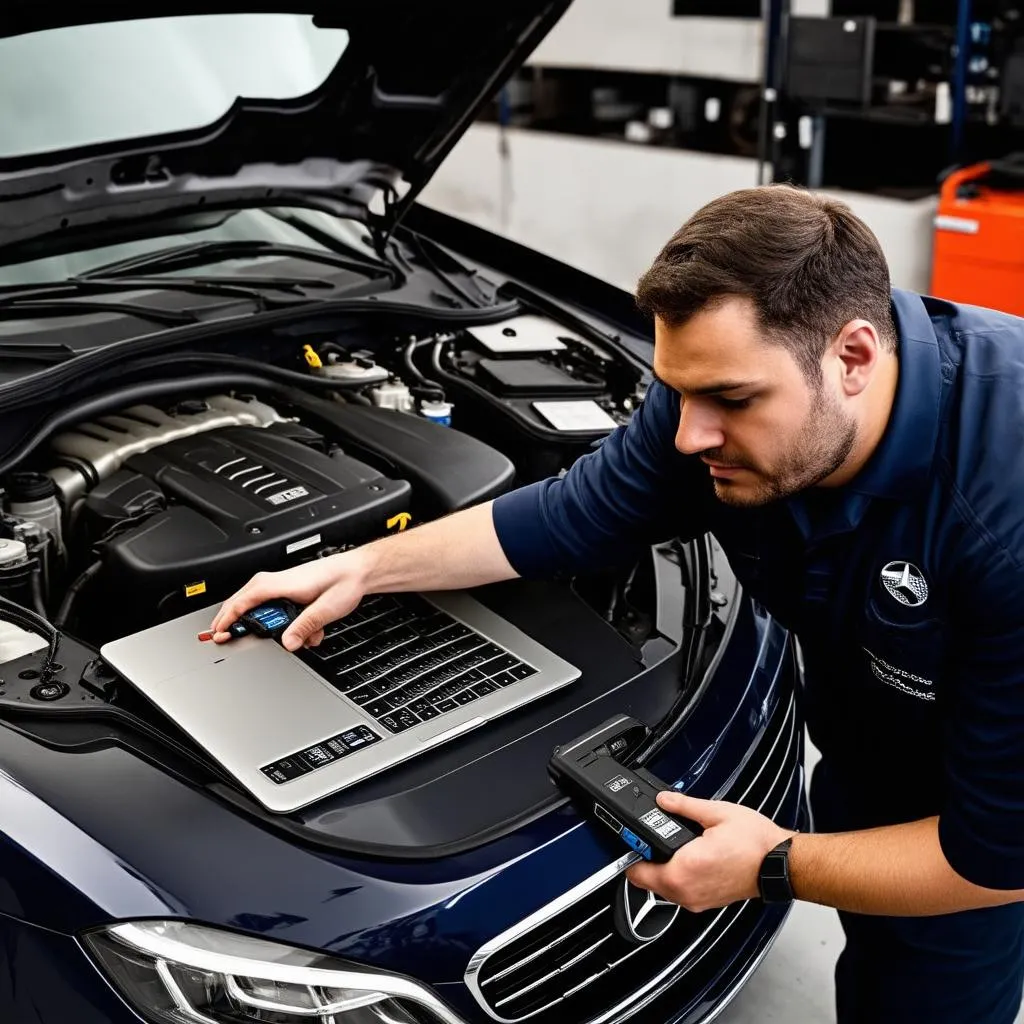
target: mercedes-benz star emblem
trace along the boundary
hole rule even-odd
[[[635,945],[646,944],[659,938],[666,933],[674,922],[680,910],[679,905],[662,899],[650,891],[636,887],[623,878],[614,910],[614,918],[617,932],[628,942]]]
[[[892,561],[881,570],[881,580],[888,593],[896,600],[909,607],[917,607],[924,604],[928,597],[929,589],[921,570],[911,563],[904,561]]]

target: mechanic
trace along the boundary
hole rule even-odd
[[[630,879],[695,912],[757,896],[765,856],[787,857],[793,896],[838,909],[847,939],[835,972],[840,1023],[1012,1024],[1024,986],[1024,323],[1022,319],[892,289],[885,257],[874,234],[842,204],[792,187],[773,185],[727,194],[698,211],[668,243],[638,284],[638,306],[654,318],[654,380],[637,414],[567,473],[396,536],[281,573],[260,574],[223,605],[212,628],[223,643],[227,624],[258,602],[281,596],[309,605],[282,638],[287,648],[320,642],[325,624],[346,615],[368,592],[468,587],[517,576],[540,577],[609,565],[653,542],[714,532],[744,588],[800,639],[806,670],[803,704],[811,738],[823,755],[810,784],[815,832],[792,834],[749,808],[667,792],[658,797],[664,809],[701,822],[706,831],[663,865],[641,863],[630,868]]]

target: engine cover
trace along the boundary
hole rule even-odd
[[[358,543],[384,534],[389,518],[408,509],[411,493],[409,482],[391,480],[363,463],[339,453],[329,456],[268,428],[230,427],[180,439],[127,459],[124,469],[154,483],[170,506],[104,543],[103,556],[111,582],[130,588],[131,598],[147,603],[155,598],[167,610],[175,592],[183,597],[235,588],[257,571],[282,568],[326,545]]]

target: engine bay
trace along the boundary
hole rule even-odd
[[[191,739],[121,678],[98,654],[101,645],[223,600],[260,571],[281,569],[335,553],[497,496],[516,486],[563,472],[627,420],[645,394],[646,368],[628,352],[537,313],[452,331],[374,335],[362,329],[312,339],[309,332],[237,345],[247,385],[235,388],[210,368],[228,360],[223,351],[182,353],[162,381],[129,365],[83,403],[70,399],[22,445],[30,453],[3,473],[0,524],[0,715],[5,725],[59,750],[125,749],[254,816],[264,815]],[[572,687],[296,814],[274,823],[318,844],[380,856],[419,857],[467,847],[558,800],[542,768],[554,743],[623,708],[653,724],[673,715],[717,648],[715,636],[695,654],[682,637],[686,595],[705,586],[704,570],[683,549],[670,545],[632,564],[547,582],[514,580],[474,590],[471,596],[582,671]],[[486,787],[494,777],[517,780],[497,793]]]
[[[292,378],[306,377],[310,384],[258,394],[221,389],[115,404],[111,412],[82,419],[56,432],[3,477],[0,523],[0,593],[93,647],[224,598],[256,574],[332,554],[498,495],[516,485],[564,470],[628,417],[642,397],[641,373],[633,362],[542,315],[528,314],[451,332],[378,336],[366,333],[293,343],[286,367]]]

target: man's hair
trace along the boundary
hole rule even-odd
[[[821,380],[821,358],[842,327],[855,318],[873,323],[886,350],[896,352],[896,330],[892,319],[889,269],[877,237],[845,204],[789,185],[770,185],[736,191],[715,199],[696,212],[669,241],[637,285],[637,303],[643,312],[658,317],[671,327],[679,327],[697,313],[736,295],[751,299],[767,341],[788,347],[811,384]]]

